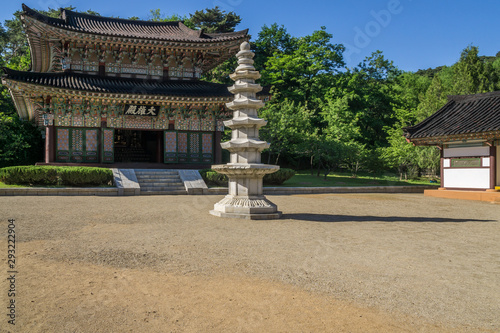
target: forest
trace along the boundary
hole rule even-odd
[[[261,138],[271,143],[271,148],[264,152],[264,162],[324,174],[340,170],[349,171],[354,178],[361,171],[380,173],[387,171],[397,172],[403,179],[426,175],[439,174],[439,149],[435,147],[416,147],[404,140],[402,128],[417,124],[446,104],[448,95],[474,94],[500,90],[500,52],[491,56],[481,56],[477,47],[465,44],[456,64],[412,72],[402,71],[378,49],[354,68],[346,67],[343,56],[346,47],[336,42],[324,26],[306,36],[296,37],[289,34],[284,26],[270,24],[263,27],[250,41],[255,55],[255,68],[261,72],[260,84],[271,90],[271,99],[261,111],[261,117],[269,122],[261,130]],[[41,134],[33,125],[18,118],[7,89],[0,85],[0,167],[10,165],[31,164],[42,159]],[[28,44],[22,29],[19,10],[0,27],[0,66],[29,71],[30,57]],[[185,16],[175,14],[163,15],[160,9],[151,10],[149,19],[153,21],[183,20],[188,27],[211,32],[233,32],[242,19],[235,13],[222,11],[216,7]],[[234,57],[203,76],[204,80],[232,85],[228,75],[237,67]],[[43,14],[57,17],[60,10],[48,9]],[[100,15],[93,11],[85,11],[90,14]],[[77,10],[70,6],[65,9]]]

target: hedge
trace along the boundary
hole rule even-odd
[[[199,172],[206,184],[210,186],[221,186],[225,187],[228,186],[228,179],[226,175],[217,173],[217,172],[211,169],[203,169],[199,171]]]
[[[61,179],[63,185],[76,186],[78,187],[83,186],[91,186],[108,185],[112,184],[113,178],[113,174],[111,170],[106,168],[74,167],[68,167],[60,169],[59,175]]]
[[[111,170],[106,168],[86,167],[67,167],[45,166],[14,166],[0,169],[0,180],[6,184],[27,185],[51,185],[78,186],[76,187],[87,186],[92,186],[111,185],[113,181],[113,175]]]
[[[295,175],[295,171],[291,169],[281,168],[277,172],[270,174],[265,175],[263,179],[264,185],[281,185],[287,180],[291,178]],[[212,186],[228,186],[228,179],[226,175],[220,174],[215,171],[211,169],[203,169],[199,171],[206,184]]]
[[[264,184],[267,185],[281,185],[287,180],[291,178],[295,175],[296,172],[293,169],[281,168],[276,172],[271,174],[266,174],[263,179]]]

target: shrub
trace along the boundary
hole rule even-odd
[[[92,186],[107,185],[112,183],[113,178],[113,174],[111,170],[106,168],[84,167],[67,167],[59,169],[59,175],[63,184],[65,185],[81,187],[82,186]]]
[[[98,186],[111,184],[113,180],[113,174],[111,170],[104,168],[82,167],[66,167],[44,166],[15,166],[0,169],[0,181],[10,184],[27,185],[56,185],[79,186]]]
[[[291,169],[283,168],[274,173],[265,175],[263,179],[264,184],[269,185],[280,185],[295,175],[295,171]],[[216,186],[228,186],[228,179],[226,175],[220,174],[213,170],[209,169],[204,169],[199,171],[202,177],[207,185]]]
[[[207,185],[214,186],[228,186],[228,179],[226,175],[220,174],[215,171],[211,169],[201,169],[203,170],[199,170],[200,174]]]
[[[270,174],[265,175],[263,181],[265,185],[280,185],[284,183],[287,180],[291,178],[295,175],[295,171],[291,169],[284,168],[280,168],[277,172]]]
[[[14,166],[0,169],[0,180],[8,184],[31,185],[57,185],[58,182],[57,167],[45,166]]]

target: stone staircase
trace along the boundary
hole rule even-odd
[[[140,195],[186,195],[187,192],[177,170],[146,169],[135,169],[135,174],[140,187]]]

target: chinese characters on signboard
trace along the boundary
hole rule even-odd
[[[126,104],[125,107],[124,115],[145,116],[157,116],[159,112],[160,108],[159,106],[144,105],[140,105]]]

